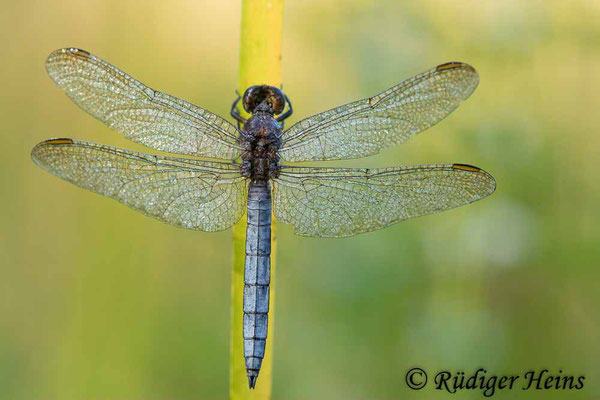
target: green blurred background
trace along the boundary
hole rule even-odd
[[[587,377],[583,391],[502,391],[494,398],[600,398],[600,249],[598,170],[600,166],[600,5],[597,1],[501,1],[423,2],[318,0],[293,2],[286,0],[283,45],[283,85],[296,110],[291,122],[348,101],[371,95],[437,64],[453,60],[471,63],[480,73],[480,84],[473,96],[445,121],[404,145],[368,159],[340,162],[336,165],[379,166],[422,163],[459,162],[477,165],[494,174],[499,186],[495,195],[476,204],[347,239],[313,239],[294,236],[289,226],[279,225],[273,397],[288,399],[482,398],[479,390],[452,396],[429,388],[413,393],[404,384],[404,372],[417,365],[428,371],[485,368],[497,374],[518,374],[541,367]],[[79,109],[51,82],[44,69],[45,56],[58,47],[77,46],[95,53],[149,85],[227,116],[237,83],[239,46],[240,3],[236,1],[71,1],[2,2],[0,29],[3,40],[0,107],[2,126],[0,220],[0,399],[159,399],[226,398],[228,386],[231,256],[231,231],[210,234],[174,228],[141,215],[109,199],[81,190],[42,171],[29,158],[31,147],[47,138],[64,136],[148,151],[141,146],[128,142]]]

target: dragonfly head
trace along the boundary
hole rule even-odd
[[[280,114],[283,110],[285,105],[285,97],[280,89],[266,85],[256,85],[248,88],[243,95],[243,108],[249,113],[253,113],[261,111],[274,115]]]

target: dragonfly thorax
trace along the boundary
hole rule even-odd
[[[241,155],[242,163],[242,174],[246,177],[259,180],[263,180],[275,178],[279,175],[280,163],[278,152],[281,146],[281,127],[271,113],[256,110],[244,126],[242,134],[240,138],[244,149]]]

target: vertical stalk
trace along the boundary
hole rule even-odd
[[[266,352],[255,390],[248,389],[243,350],[243,285],[244,274],[246,221],[244,217],[240,222],[233,227],[233,257],[231,335],[230,358],[230,400],[268,400],[271,396],[274,314],[276,234],[276,220],[272,218],[271,251],[271,269],[269,331],[266,346]],[[240,54],[239,91],[242,95],[247,87],[257,84],[267,84],[279,87],[281,83],[281,61],[283,10],[283,0],[242,0],[242,8]]]

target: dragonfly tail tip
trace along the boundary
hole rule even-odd
[[[248,375],[249,388],[252,389],[254,389],[258,376],[254,375]]]

